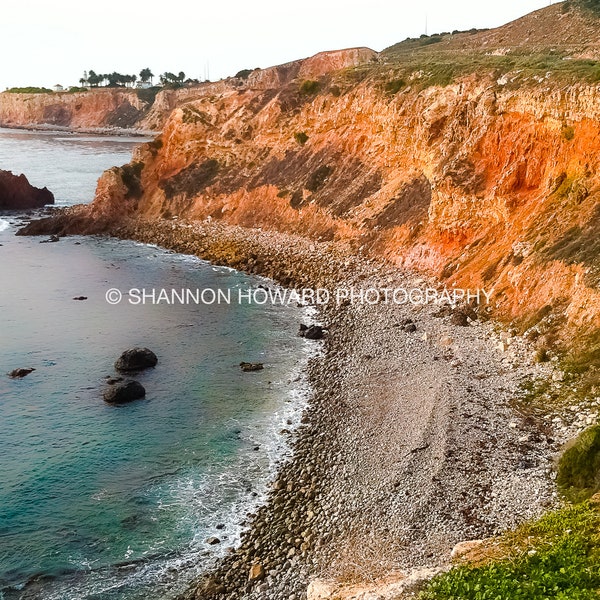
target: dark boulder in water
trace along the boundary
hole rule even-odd
[[[22,378],[28,375],[34,371],[35,371],[35,368],[19,368],[14,370],[9,373],[9,377],[14,378],[12,379]]]
[[[145,388],[138,382],[134,380],[129,380],[111,386],[105,390],[103,397],[106,402],[112,404],[122,404],[134,401],[145,397]]]
[[[158,363],[158,358],[152,351],[147,348],[141,348],[137,347],[124,351],[115,364],[115,369],[119,371],[138,371],[153,367]]]
[[[32,186],[23,173],[19,176],[15,175],[11,171],[0,170],[0,210],[23,210],[33,208],[39,208],[49,204],[54,204],[54,195],[45,187],[41,189]]]
[[[255,363],[241,362],[240,365],[242,371],[245,372],[250,372],[259,371],[264,369],[264,365],[261,363]]]
[[[315,325],[308,326],[301,324],[298,336],[311,340],[320,340],[324,338],[325,333],[325,329],[321,326]]]

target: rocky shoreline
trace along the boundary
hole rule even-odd
[[[147,137],[154,138],[161,131],[132,128],[110,127],[81,127],[63,126],[51,124],[30,124],[26,126],[13,125],[13,124],[0,123],[0,128],[10,130],[40,132],[59,132],[69,134],[83,134],[103,136],[132,137]]]
[[[242,543],[179,600],[230,598],[251,600],[304,599],[309,583],[316,579],[360,583],[416,569],[445,567],[455,543],[492,535],[540,513],[555,502],[551,478],[552,459],[562,441],[534,417],[514,409],[521,383],[532,377],[549,377],[552,367],[533,363],[533,352],[524,341],[500,333],[468,307],[452,311],[436,305],[404,306],[381,304],[346,303],[323,306],[319,317],[328,329],[324,358],[313,359],[307,368],[313,396],[293,443],[293,459],[283,465],[265,504],[250,518]],[[279,233],[225,226],[214,222],[131,221],[104,228],[107,234],[157,245],[273,279],[284,286],[319,288],[362,287],[419,289],[435,283],[353,254],[349,248],[329,242],[318,243]],[[28,231],[77,233],[64,215]],[[83,231],[93,231],[93,225],[75,221]]]

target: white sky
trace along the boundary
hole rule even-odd
[[[116,71],[126,74],[138,74],[143,67],[150,67],[154,74],[184,71],[188,77],[204,79],[208,65],[211,80],[231,75],[244,68],[265,67],[308,56],[320,51],[365,45],[379,51],[410,36],[415,37],[425,32],[426,14],[429,34],[457,29],[495,27],[549,4],[549,0],[507,0],[490,3],[480,0],[359,0],[302,0],[295,2],[264,0],[226,0],[207,2],[203,0],[97,0],[1,0],[0,17],[0,90],[14,86],[76,85],[84,70],[92,69],[99,73]]]

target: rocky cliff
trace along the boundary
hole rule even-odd
[[[71,93],[41,93],[29,94],[5,92],[0,94],[0,127],[29,127],[44,126],[63,127],[75,130],[141,128],[141,122],[152,104],[140,98],[135,91],[116,89],[99,89],[85,92]]]
[[[24,174],[18,176],[9,171],[0,170],[0,210],[20,210],[43,207],[48,204],[54,204],[54,195],[45,187],[41,189],[31,185]]]
[[[160,131],[174,108],[191,101],[220,93],[231,87],[261,89],[271,88],[283,85],[298,77],[317,77],[331,70],[353,67],[375,59],[376,53],[366,48],[352,49],[319,53],[313,57],[266,69],[256,69],[242,78],[232,78],[216,83],[206,83],[175,89],[128,90],[123,88],[97,88],[83,92],[43,93],[0,93],[0,127],[34,128],[39,127],[58,127],[84,131],[131,129],[146,131]]]
[[[498,36],[498,31],[440,36],[436,43],[411,40],[378,56],[364,48],[334,57],[325,55],[251,74],[246,80],[233,79],[194,90],[180,106],[165,93],[160,100],[172,109],[160,137],[138,149],[130,166],[108,171],[100,180],[92,214],[109,220],[132,214],[152,218],[217,219],[232,224],[298,233],[316,240],[338,240],[358,252],[383,257],[399,265],[433,273],[449,285],[487,288],[493,295],[493,308],[508,318],[527,319],[530,327],[552,314],[585,332],[600,325],[600,227],[599,180],[600,89],[586,70],[592,66],[559,49],[538,47],[525,61],[520,47],[511,54],[510,31],[521,29],[511,23],[501,53],[489,48],[478,54],[471,49],[469,66],[456,52]],[[554,6],[534,14],[542,29],[559,19],[582,19],[579,11]],[[450,60],[463,67],[450,73],[439,70]],[[540,66],[540,51],[548,54]]]

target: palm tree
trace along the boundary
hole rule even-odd
[[[154,75],[149,68],[145,68],[140,71],[139,75],[142,82],[152,81]]]

